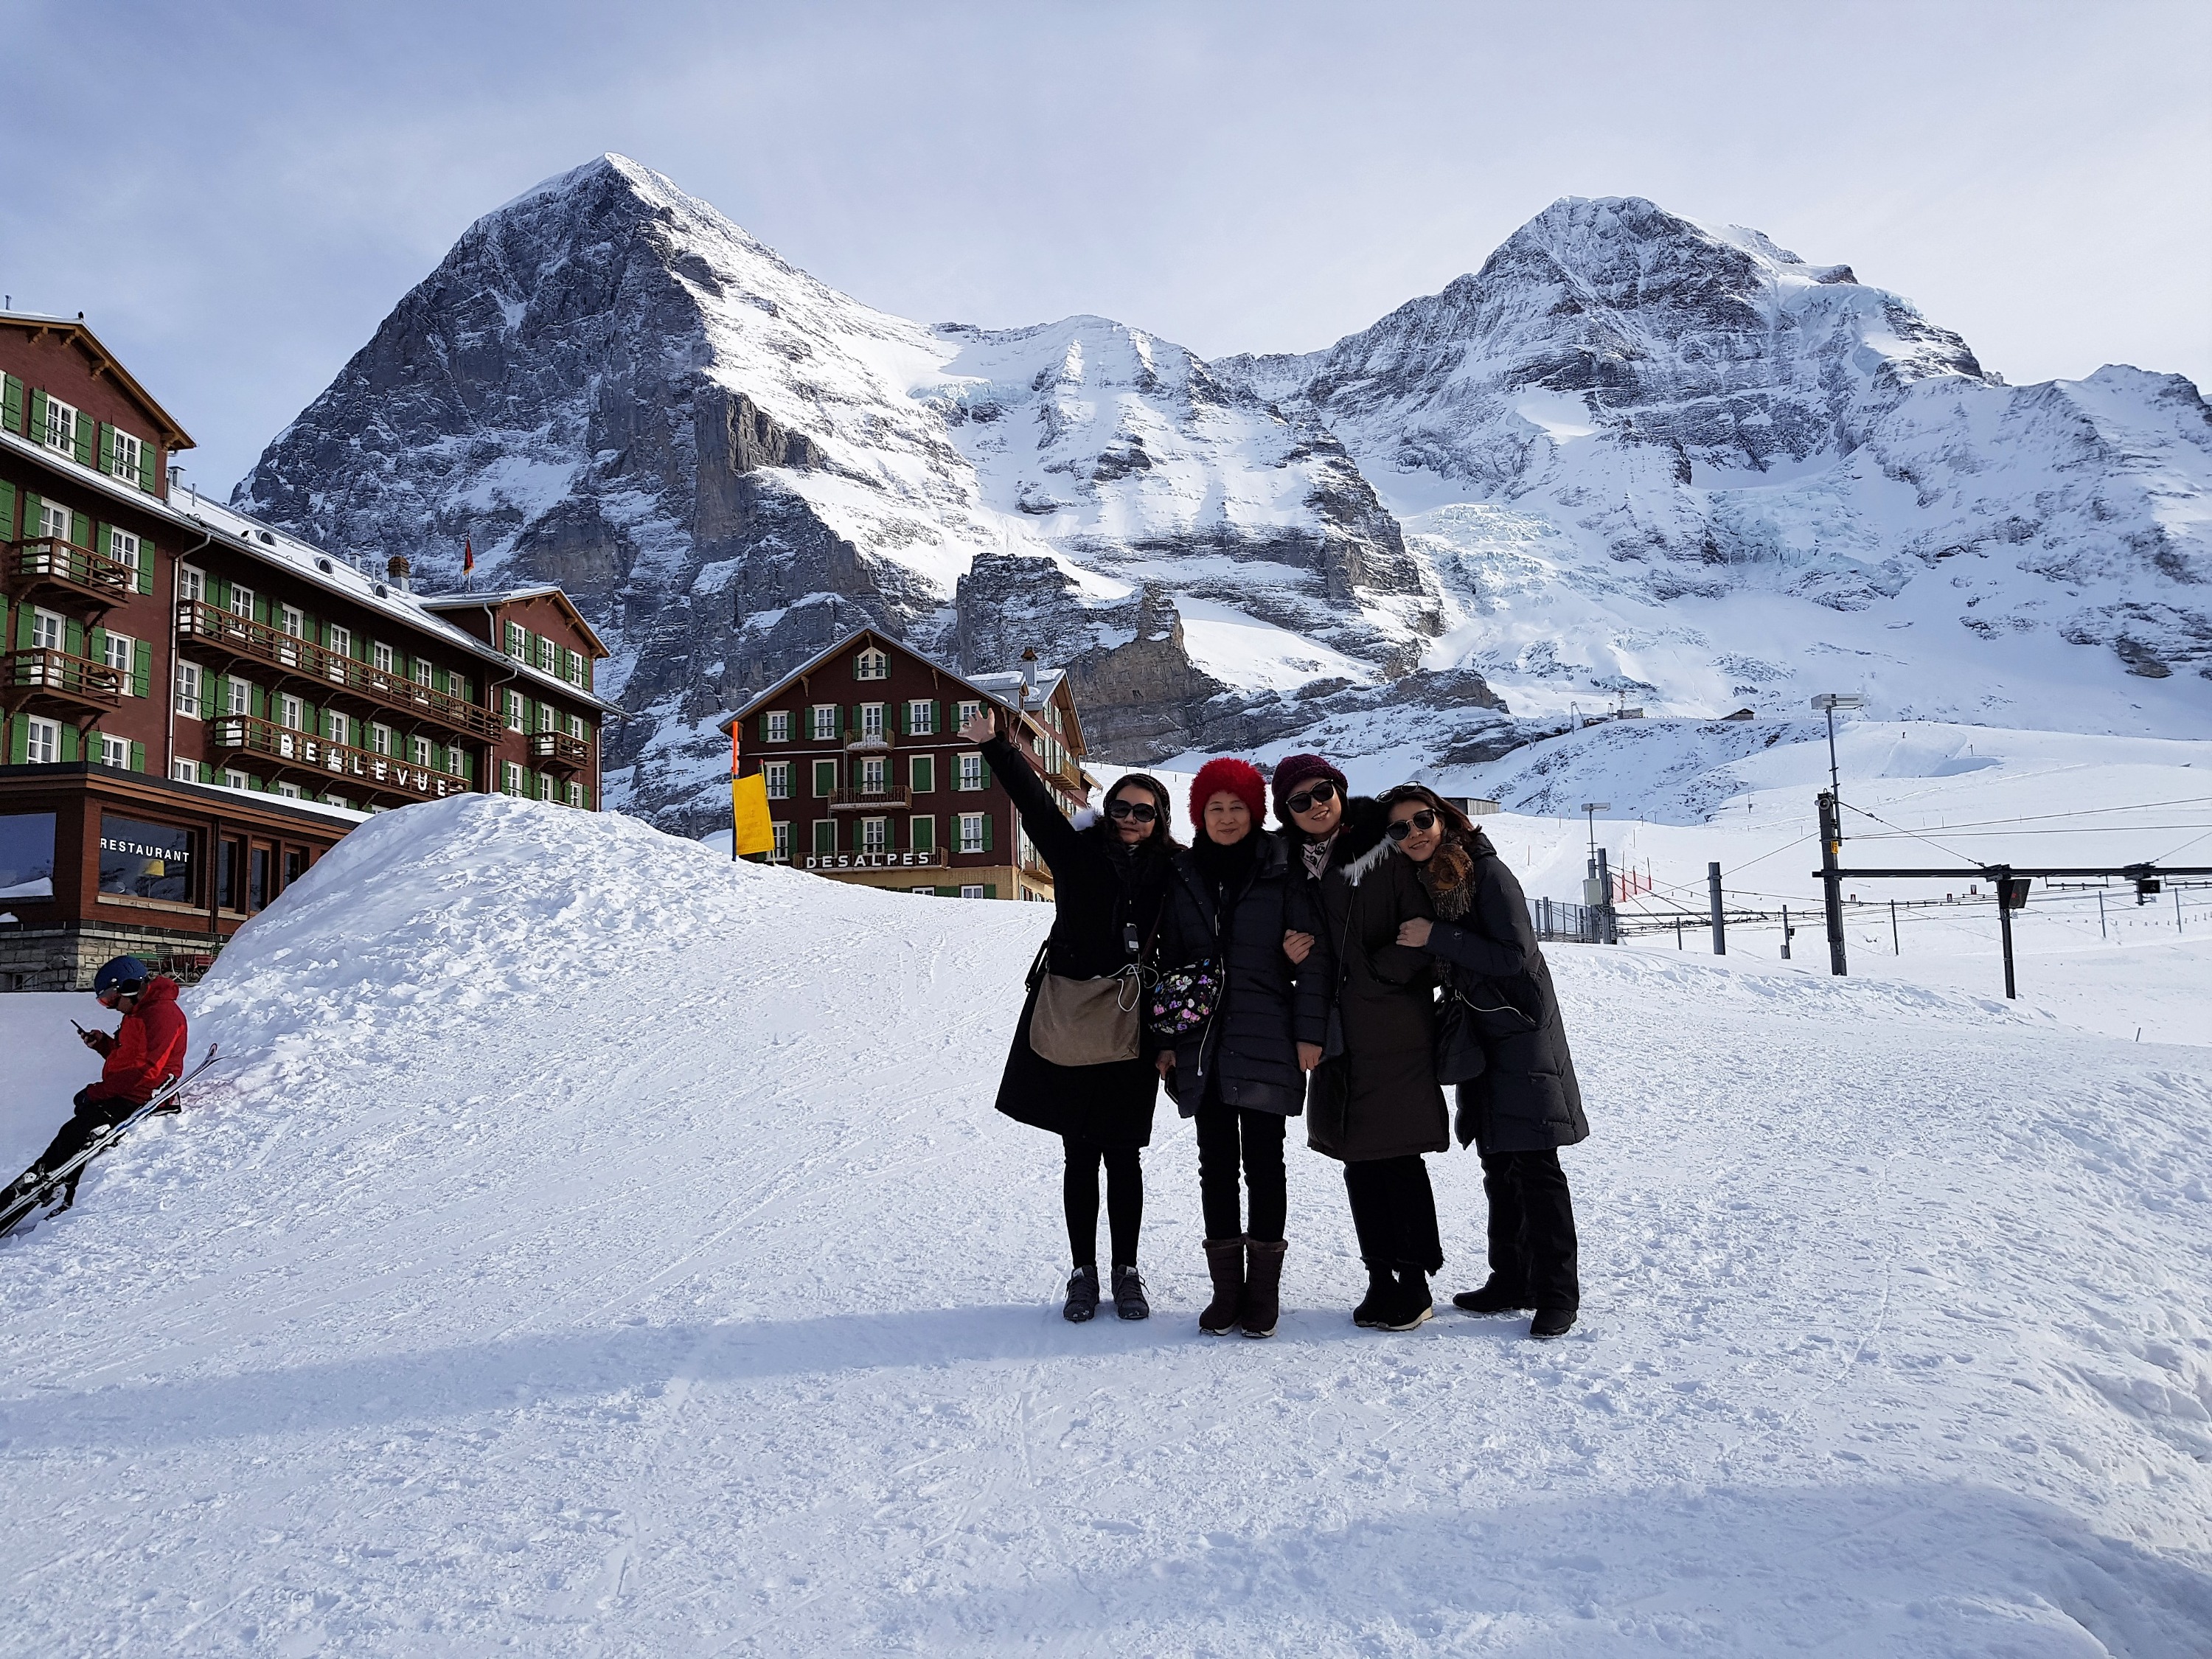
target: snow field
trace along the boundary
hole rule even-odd
[[[1452,1312],[1403,1337],[1356,1332],[1347,1316],[1362,1284],[1336,1169],[1293,1140],[1285,1320],[1273,1340],[1204,1340],[1194,1154],[1170,1108],[1146,1157],[1151,1322],[1064,1324],[1057,1147],[989,1109],[1042,910],[878,894],[743,865],[628,821],[478,795],[380,816],[246,931],[189,1001],[196,1048],[218,1038],[236,1063],[89,1176],[77,1211],[0,1249],[0,1300],[15,1337],[0,1394],[0,1452],[16,1493],[0,1534],[13,1602],[0,1650],[34,1654],[1310,1653],[2195,1655],[2212,1626],[2211,1060],[2200,1048],[2116,1043],[1963,992],[1629,951],[1553,951],[1595,1135],[1569,1155],[1583,1234],[1584,1322],[1556,1345]],[[1449,1257],[1440,1294],[1479,1279],[1482,1200],[1473,1158],[1432,1158]]]

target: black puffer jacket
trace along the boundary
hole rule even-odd
[[[1426,950],[1446,963],[1450,983],[1474,1007],[1487,1062],[1483,1075],[1456,1088],[1458,1139],[1486,1153],[1548,1150],[1580,1142],[1589,1133],[1557,997],[1517,880],[1479,828],[1467,845],[1474,862],[1465,895],[1431,896],[1440,918],[1433,925]]]
[[[1178,1045],[1169,1085],[1183,1115],[1194,1116],[1211,1088],[1221,1104],[1294,1116],[1304,1108],[1304,1075],[1297,1065],[1297,1042],[1322,1043],[1326,1034],[1331,958],[1321,945],[1295,969],[1282,949],[1285,932],[1322,933],[1305,880],[1292,875],[1290,853],[1279,837],[1254,829],[1249,860],[1224,859],[1210,846],[1176,854],[1164,910],[1158,960],[1164,970],[1209,959],[1225,963],[1223,988],[1212,1021]]]
[[[1144,845],[1133,854],[1121,848],[1109,824],[1097,821],[1079,828],[1069,822],[1021,751],[1001,736],[982,747],[994,775],[1012,796],[1032,842],[1054,875],[1055,913],[1047,946],[1048,970],[1079,979],[1114,974],[1135,959],[1155,932],[1169,876],[1170,857],[1161,849]],[[1035,1053],[1029,1038],[1037,989],[1032,985],[1024,1002],[998,1094],[997,1109],[1016,1121],[1090,1144],[1109,1147],[1142,1146],[1150,1141],[1158,1079],[1150,1056],[1073,1068],[1054,1065]]]

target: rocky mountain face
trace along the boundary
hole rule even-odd
[[[610,802],[692,832],[721,820],[720,714],[864,620],[974,672],[1008,667],[1027,645],[1069,666],[1095,749],[1123,763],[1310,744],[1448,767],[1492,758],[1580,707],[1621,698],[1699,717],[1847,685],[1896,714],[2131,730],[2197,718],[2212,661],[2203,502],[2212,489],[2212,421],[2187,380],[2114,368],[2080,382],[2011,389],[1903,300],[1780,250],[1754,232],[1697,226],[1638,200],[1563,201],[1520,230],[1477,271],[1319,353],[1206,362],[1143,331],[1093,316],[1004,331],[906,322],[825,288],[656,173],[611,155],[544,184],[477,222],[237,488],[239,506],[344,551],[408,554],[434,579],[455,577],[465,537],[491,580],[559,580],[619,653],[600,684],[632,714],[610,741]]]

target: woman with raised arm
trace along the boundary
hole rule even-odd
[[[1055,915],[1038,972],[1033,973],[997,1097],[997,1109],[1014,1120],[1060,1135],[1064,1146],[1063,1202],[1073,1261],[1063,1313],[1073,1323],[1092,1319],[1101,1298],[1096,1259],[1101,1164],[1105,1170],[1115,1309],[1121,1319],[1147,1318],[1149,1310],[1137,1260],[1144,1197],[1139,1152],[1151,1139],[1158,1078],[1140,1039],[1131,1057],[1079,1065],[1054,1064],[1033,1045],[1033,1025],[1048,974],[1081,982],[1116,977],[1127,985],[1124,999],[1141,1027],[1143,988],[1138,981],[1158,923],[1171,854],[1170,803],[1165,787],[1146,774],[1126,774],[1108,793],[1103,816],[1083,811],[1071,823],[1018,745],[999,732],[995,714],[987,704],[959,729],[963,739],[977,745],[1015,803],[1030,840],[1054,876]]]
[[[1288,1204],[1283,1151],[1286,1120],[1303,1110],[1305,1073],[1320,1061],[1326,1030],[1328,954],[1322,945],[1307,950],[1303,968],[1291,960],[1288,940],[1318,932],[1306,883],[1293,869],[1283,842],[1261,830],[1265,785],[1256,769],[1241,760],[1209,760],[1194,780],[1190,808],[1199,835],[1191,849],[1176,854],[1164,916],[1155,1019],[1172,1021],[1171,1030],[1155,1030],[1159,1066],[1183,1115],[1195,1120],[1207,1265],[1214,1295],[1199,1319],[1201,1332],[1267,1338],[1277,1327]],[[1173,1007],[1178,980],[1191,992]]]
[[[1533,1310],[1529,1335],[1540,1340],[1562,1335],[1576,1323],[1579,1300],[1577,1242],[1571,1194],[1556,1149],[1582,1141],[1589,1132],[1557,996],[1519,884],[1485,833],[1431,791],[1407,784],[1383,797],[1394,820],[1410,825],[1400,848],[1413,863],[1433,907],[1434,920],[1410,918],[1400,926],[1400,943],[1427,952],[1446,965],[1451,993],[1463,1000],[1485,1055],[1481,1075],[1457,1086],[1457,1138],[1480,1153],[1489,1207],[1487,1283],[1455,1296],[1454,1305],[1474,1314]]]

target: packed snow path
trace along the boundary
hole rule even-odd
[[[1293,1145],[1285,1320],[1271,1342],[1197,1336],[1203,1279],[1193,1147],[1170,1109],[1147,1159],[1151,1322],[1064,1324],[1057,1146],[988,1106],[1042,910],[877,895],[729,863],[630,821],[473,796],[381,817],[351,836],[240,939],[191,1001],[196,1035],[240,1056],[224,1082],[96,1168],[77,1211],[0,1249],[9,1361],[0,1391],[9,1653],[55,1655],[1066,1653],[2202,1655],[2212,1637],[2212,1050],[2113,1043],[1954,993],[1747,971],[1699,958],[1560,948],[1554,956],[1595,1133],[1570,1157],[1584,1240],[1584,1322],[1565,1341],[1532,1344],[1523,1322],[1451,1314],[1405,1336],[1355,1331],[1346,1312],[1362,1288],[1336,1167]],[[1473,1158],[1432,1159],[1450,1256],[1440,1292],[1477,1280],[1482,1204]]]

